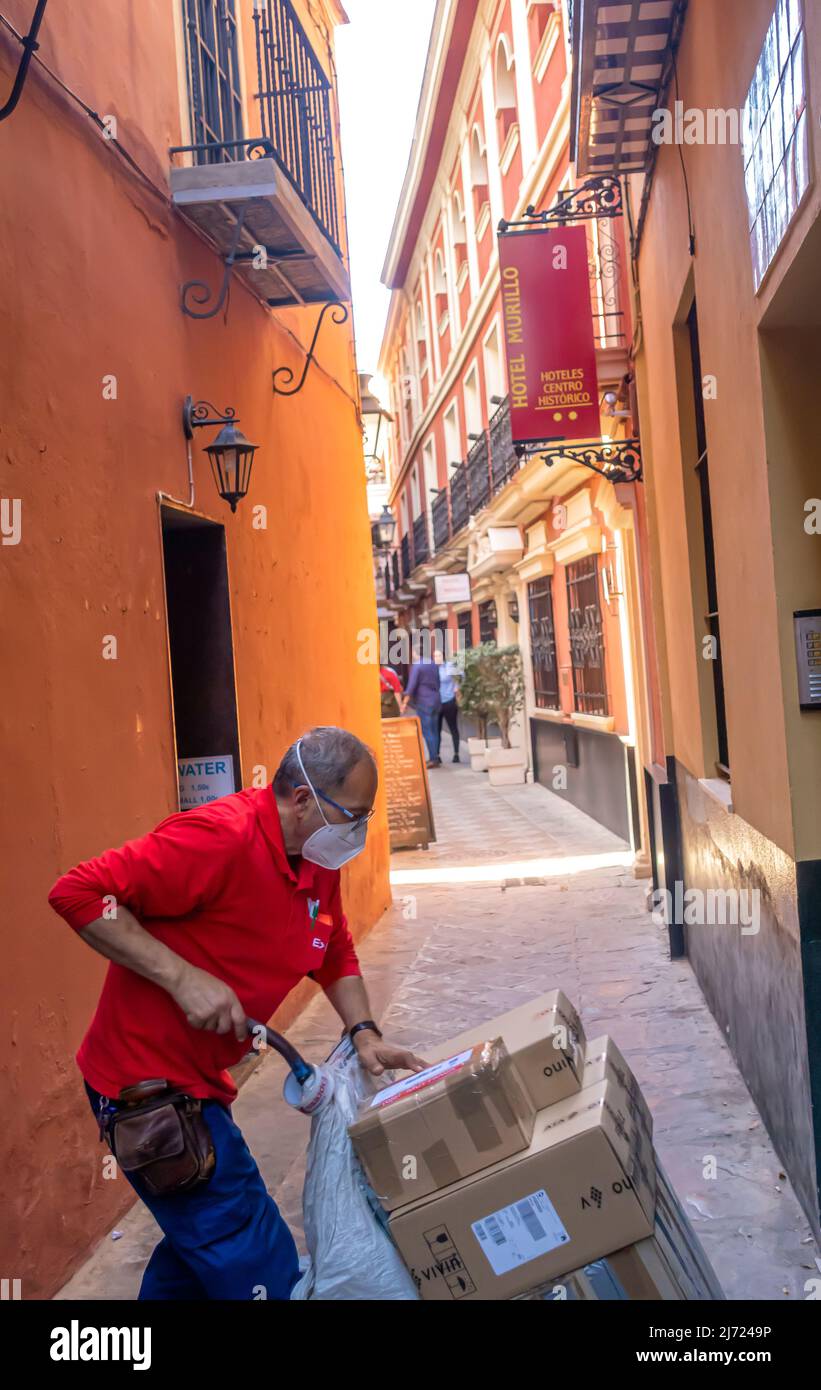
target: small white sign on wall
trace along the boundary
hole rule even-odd
[[[207,757],[179,759],[178,765],[180,809],[184,810],[210,803],[235,791],[233,755],[211,755]]]

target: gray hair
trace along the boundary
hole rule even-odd
[[[372,752],[358,737],[346,730],[333,726],[320,726],[309,731],[289,747],[280,764],[273,782],[274,793],[285,796],[296,786],[305,785],[305,779],[297,754],[297,742],[305,771],[315,787],[329,791],[341,786],[352,769],[363,759],[369,759],[375,768],[376,762]]]

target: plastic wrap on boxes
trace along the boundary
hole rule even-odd
[[[303,1201],[304,1230],[311,1262],[291,1295],[293,1300],[399,1301],[418,1299],[417,1292],[386,1228],[384,1217],[354,1154],[347,1131],[363,1099],[379,1088],[360,1065],[353,1044],[345,1039],[324,1065],[333,1078],[332,1094],[326,1104],[312,1115]]]

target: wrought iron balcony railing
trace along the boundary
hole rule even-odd
[[[413,559],[414,567],[421,565],[430,558],[430,546],[426,513],[423,511],[413,522]]]
[[[510,411],[510,401],[508,397],[497,410],[490,422],[489,433],[490,437],[492,490],[494,494],[501,490],[520,467],[520,461],[515,449],[512,438]]]
[[[407,579],[412,569],[410,544],[411,540],[410,533],[406,533],[402,538],[400,547],[401,559],[401,575],[403,584]]]
[[[468,475],[465,463],[461,463],[452,473],[449,484],[451,501],[451,515],[453,532],[454,536],[468,523],[471,512],[468,485]]]
[[[255,97],[259,103],[262,134],[272,144],[277,162],[298,192],[306,206],[338,252],[340,247],[339,213],[337,196],[331,98],[332,85],[318,61],[290,0],[260,0],[254,9],[259,89]]]
[[[483,432],[481,438],[475,442],[468,455],[466,463],[468,479],[468,490],[471,511],[475,513],[486,504],[490,496],[490,475],[489,470],[490,456],[487,432]]]
[[[395,593],[400,587],[401,580],[400,575],[400,563],[398,551],[394,551],[391,557],[390,567],[391,569],[391,585],[392,593]]]
[[[446,484],[436,496],[432,503],[431,509],[434,549],[434,553],[437,553],[447,545],[451,537],[450,526],[449,490]]]

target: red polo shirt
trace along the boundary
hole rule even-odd
[[[57,881],[48,898],[52,906],[77,931],[105,914],[107,895],[129,909],[145,929],[186,960],[224,981],[235,991],[248,1016],[265,1023],[295,985],[309,973],[323,987],[361,971],[342,907],[339,873],[300,860],[295,874],[285,852],[276,801],[271,788],[243,791],[201,808],[170,816],[152,832],[74,868]],[[123,1087],[152,1077],[164,1077],[193,1095],[232,1103],[237,1089],[227,1071],[248,1051],[249,1042],[190,1027],[181,1009],[162,987],[111,961],[95,1015],[76,1056],[80,1071],[93,1088],[114,1099]]]

